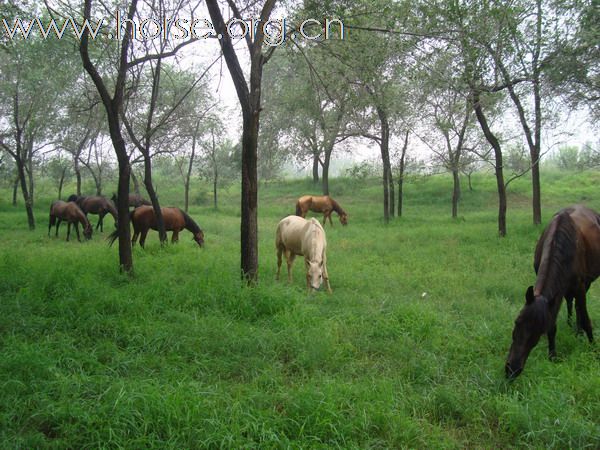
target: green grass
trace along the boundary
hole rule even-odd
[[[189,211],[205,231],[206,247],[200,250],[185,231],[178,244],[160,248],[155,232],[148,237],[146,250],[134,249],[135,277],[130,280],[118,273],[117,253],[97,233],[89,243],[65,242],[66,228],[57,238],[47,238],[47,210],[51,194],[37,198],[35,232],[27,231],[24,210],[8,205],[9,191],[0,191],[0,448],[326,448],[600,448],[600,357],[597,344],[590,345],[567,326],[565,310],[558,315],[557,362],[548,361],[545,338],[533,351],[521,376],[512,383],[505,382],[503,370],[514,320],[523,304],[525,288],[534,282],[533,249],[542,228],[531,225],[528,180],[516,180],[509,188],[508,237],[497,238],[495,184],[490,175],[475,175],[473,193],[464,189],[459,220],[450,219],[450,178],[432,177],[405,186],[405,216],[383,225],[380,180],[331,180],[331,192],[349,213],[349,226],[327,226],[328,264],[333,293],[306,294],[302,262],[296,261],[293,285],[274,281],[276,266],[274,235],[277,220],[292,212],[298,195],[317,191],[305,180],[260,185],[260,282],[255,288],[242,287],[239,277],[239,198],[235,188],[223,191],[219,210],[197,204]],[[544,222],[560,207],[580,201],[600,210],[597,188],[600,172],[542,174]],[[588,307],[593,322],[600,320],[600,287],[592,286]],[[160,193],[165,204],[180,204],[177,187]]]

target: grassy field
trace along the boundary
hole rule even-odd
[[[458,221],[450,218],[450,178],[433,176],[406,186],[405,215],[386,226],[382,222],[380,181],[331,180],[332,193],[349,213],[349,226],[327,226],[329,273],[334,294],[305,292],[302,260],[296,261],[293,285],[275,281],[276,257],[273,238],[278,219],[293,212],[296,197],[314,191],[306,180],[260,185],[260,283],[255,288],[244,288],[239,281],[239,198],[234,189],[222,194],[218,212],[207,206],[193,206],[190,213],[205,231],[206,247],[200,250],[185,231],[178,244],[160,248],[155,232],[147,240],[146,250],[134,249],[135,276],[131,281],[118,273],[117,248],[109,248],[99,233],[89,243],[65,242],[66,228],[57,239],[46,237],[50,193],[36,200],[37,230],[27,231],[24,209],[10,207],[8,190],[0,191],[0,448],[330,448],[600,448],[600,350],[567,326],[565,309],[558,315],[557,362],[548,361],[545,338],[533,351],[521,376],[511,383],[505,382],[503,367],[510,343],[513,323],[523,303],[525,288],[534,282],[533,249],[542,228],[531,225],[528,180],[519,180],[510,186],[507,238],[497,238],[495,182],[488,174],[474,177],[474,192],[464,191]],[[543,222],[561,207],[578,201],[600,210],[599,171],[575,174],[543,173]],[[600,282],[590,290],[589,312],[593,322],[600,323]],[[162,193],[163,203],[180,204],[175,191]]]

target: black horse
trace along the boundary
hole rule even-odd
[[[535,285],[528,288],[525,295],[526,303],[516,320],[512,336],[512,343],[505,367],[506,376],[512,379],[521,373],[530,352],[543,334],[547,334],[550,359],[557,355],[555,349],[556,321],[563,296],[567,301],[569,323],[570,322],[573,298],[575,302],[578,331],[584,330],[590,342],[593,341],[592,328],[586,305],[586,294],[591,284],[600,274],[600,216],[592,210],[580,205],[576,205],[562,210],[556,214],[538,241],[535,252],[534,266],[537,276]]]

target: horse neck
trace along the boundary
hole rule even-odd
[[[572,275],[572,267],[576,253],[576,231],[574,223],[567,213],[561,213],[555,217],[549,226],[544,240],[536,282],[534,290],[535,294],[544,296],[550,303],[555,304],[560,301],[568,287],[568,284]]]
[[[77,209],[76,212],[77,219],[85,228],[89,223],[89,221],[86,216],[81,209]]]
[[[333,210],[339,215],[341,215],[345,214],[345,212],[336,201],[330,198],[332,205]]]
[[[188,214],[183,211],[183,210],[179,209],[179,210],[182,215],[184,219],[185,225],[185,229],[189,231],[195,235],[196,234],[201,231],[200,227],[197,224]]]
[[[308,235],[309,241],[308,250],[308,259],[311,261],[320,261],[322,257],[323,252],[325,245],[325,237],[323,229],[320,224],[317,220],[313,218],[309,224]]]

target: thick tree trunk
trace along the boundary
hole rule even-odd
[[[497,182],[498,200],[499,198],[498,209],[498,229],[500,238],[506,236],[506,212],[507,208],[506,189],[503,174],[503,163],[501,147],[498,140],[489,127],[487,119],[484,114],[481,105],[478,91],[471,92],[471,101],[476,114],[477,119],[484,134],[487,140],[494,150],[495,158],[495,173]]]
[[[257,174],[257,153],[259,118],[258,113],[247,115],[243,118],[242,151],[242,174],[241,197],[241,265],[243,276],[250,282],[256,281],[258,276],[258,231],[257,210],[258,206],[257,197],[258,193]]]

